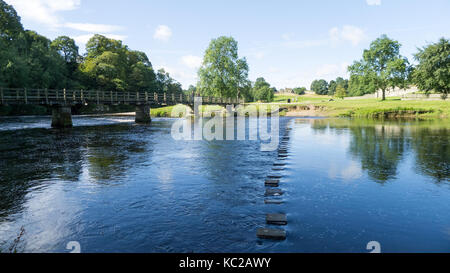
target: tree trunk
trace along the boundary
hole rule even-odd
[[[382,101],[385,101],[386,99],[386,89],[382,89]]]

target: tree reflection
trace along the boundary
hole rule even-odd
[[[448,181],[450,177],[450,131],[446,122],[441,120],[427,121],[401,121],[403,120],[389,121],[357,119],[352,120],[348,119],[329,119],[325,120],[313,120],[312,127],[316,132],[325,133],[327,128],[332,129],[339,133],[345,130],[349,130],[351,139],[349,146],[349,153],[361,162],[362,168],[368,172],[369,176],[379,183],[383,183],[396,177],[398,165],[406,152],[413,149],[418,172],[436,178],[436,182]]]
[[[450,138],[450,130],[446,128],[418,128],[412,131],[412,147],[414,148],[416,156],[416,163],[419,171],[424,174],[435,178],[437,182],[448,181],[450,180],[450,146],[449,142]]]
[[[350,145],[350,153],[361,161],[362,169],[367,170],[370,177],[378,182],[383,183],[396,177],[398,164],[402,158],[405,148],[404,128],[396,125],[376,125],[367,127],[357,126],[353,126],[350,128],[352,135],[352,139]]]

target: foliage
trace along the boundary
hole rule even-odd
[[[341,78],[343,77],[339,77],[334,80],[330,81],[328,88],[328,95],[332,96],[335,95],[337,86],[339,86],[339,85],[344,88],[345,92],[349,91],[348,90],[349,81],[346,79]]]
[[[322,79],[318,80],[314,80],[311,85],[311,90],[317,94],[320,95],[327,95],[328,93],[328,84],[326,80]]]
[[[275,89],[270,87],[270,84],[266,82],[264,78],[261,77],[256,80],[252,90],[253,96],[255,101],[261,101],[270,102],[272,101],[274,97]]]
[[[385,93],[388,88],[401,87],[405,87],[411,69],[408,60],[404,57],[400,55],[400,48],[401,46],[399,42],[389,39],[386,35],[382,35],[381,37],[372,42],[369,49],[364,51],[363,57],[360,61],[356,61],[349,68],[350,76],[356,76],[359,82],[369,82],[373,83],[376,90],[381,89],[383,93],[383,100],[385,100]]]
[[[248,71],[248,65],[245,58],[239,58],[238,53],[238,43],[231,37],[222,36],[212,40],[208,48],[205,52],[203,63],[198,72],[199,79],[198,88],[201,94],[206,96],[227,97],[243,97],[242,93],[249,88]]]
[[[79,56],[79,49],[74,40],[66,36],[61,36],[52,41],[34,31],[24,30],[19,17],[13,7],[0,0],[0,87],[39,88],[59,89],[66,88],[101,89],[117,91],[135,91],[172,92],[176,93],[181,92],[181,85],[173,79],[164,71],[159,71],[156,76],[150,61],[145,53],[131,50],[120,41],[108,38],[98,34],[93,36],[86,45],[87,53],[83,56]]]
[[[346,95],[347,95],[346,90],[343,85],[338,85],[336,88],[335,95],[334,93],[335,97],[343,99]]]
[[[438,43],[432,44],[419,50],[415,57],[419,64],[417,65],[413,74],[413,81],[420,89],[428,92],[433,91],[443,94],[443,97],[447,97],[450,92],[450,44],[448,39],[441,38]]]
[[[313,103],[318,107],[324,110],[326,115],[331,116],[340,116],[363,117],[376,118],[395,117],[446,118],[450,118],[450,101],[425,101],[421,100],[403,101],[398,98],[389,98],[384,101],[380,101],[374,98],[374,99],[341,100]]]
[[[300,95],[304,95],[306,93],[307,89],[306,87],[296,87],[298,88],[294,88],[293,90],[295,94]]]

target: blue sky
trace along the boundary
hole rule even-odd
[[[32,29],[52,39],[60,35],[67,35],[75,38],[83,52],[84,44],[93,34],[98,33],[121,40],[132,49],[145,51],[156,69],[163,67],[186,88],[196,83],[197,69],[210,40],[223,35],[232,36],[239,42],[239,56],[246,57],[250,68],[250,79],[254,81],[260,75],[277,88],[304,86],[308,87],[313,79],[320,78],[330,80],[340,76],[347,77],[346,67],[355,60],[361,58],[363,50],[368,47],[371,41],[384,34],[399,41],[403,45],[401,51],[411,61],[417,47],[421,47],[442,37],[450,38],[450,0],[322,0],[298,1],[231,0],[223,1],[203,0],[179,1],[167,0],[163,1],[133,0],[124,1],[108,0],[5,0],[10,4],[14,5],[26,29]]]

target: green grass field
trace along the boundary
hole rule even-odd
[[[433,118],[450,118],[450,101],[439,100],[435,101],[417,100],[413,100],[403,101],[399,98],[389,98],[385,101],[377,99],[346,100],[334,98],[327,96],[309,95],[297,96],[294,97],[299,99],[297,103],[286,104],[286,96],[280,95],[276,95],[275,101],[280,103],[280,106],[291,109],[295,107],[299,104],[306,104],[313,105],[320,109],[321,115],[328,116],[364,117],[369,118],[392,117],[410,117]]]
[[[403,101],[398,98],[388,98],[385,102],[378,99],[350,100],[344,100],[338,99],[334,101],[324,102],[313,104],[320,107],[331,116],[372,117],[378,118],[381,117],[410,117],[433,118],[450,118],[450,101],[427,101],[421,100]]]

